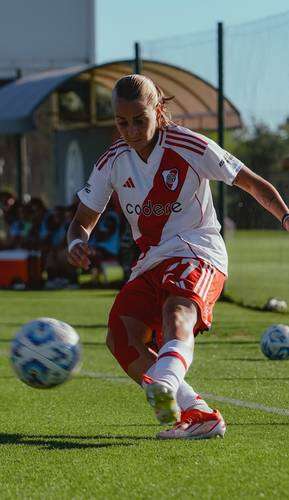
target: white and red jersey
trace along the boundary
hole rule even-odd
[[[174,124],[159,133],[158,140],[146,163],[142,160],[138,154],[121,139],[115,142],[99,159],[95,165],[87,183],[78,193],[80,201],[91,209],[97,212],[103,211],[113,191],[117,193],[123,211],[131,226],[134,239],[142,252],[132,272],[131,279],[158,264],[165,259],[173,257],[198,257],[210,262],[223,273],[227,275],[227,252],[219,231],[220,227],[213,204],[209,181],[214,179],[231,185],[243,164],[209,138]]]

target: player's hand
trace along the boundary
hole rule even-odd
[[[80,267],[84,269],[84,270],[88,270],[91,264],[91,262],[90,258],[91,252],[89,247],[87,243],[79,243],[74,246],[73,247],[69,253],[68,251],[68,259],[69,263],[76,267]]]

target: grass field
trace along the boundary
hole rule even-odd
[[[0,324],[1,365],[0,374],[1,394],[0,431],[1,498],[178,498],[272,498],[288,498],[289,485],[288,466],[289,442],[289,417],[216,401],[212,395],[209,402],[222,410],[228,424],[226,439],[201,442],[159,442],[153,438],[159,429],[140,389],[128,380],[117,366],[104,345],[107,312],[115,294],[109,292],[87,291],[37,293],[1,292]],[[232,304],[219,303],[216,309],[214,329],[211,334],[199,338],[193,367],[187,377],[199,391],[213,395],[257,403],[270,407],[289,408],[289,362],[268,362],[259,351],[259,335],[268,324],[289,321],[286,315],[248,311]],[[78,377],[59,388],[42,392],[27,387],[14,378],[6,358],[10,337],[22,322],[40,315],[54,316],[70,322],[80,333],[84,347],[82,371]]]
[[[226,240],[229,258],[229,279],[226,292],[235,300],[247,305],[262,307],[266,302],[268,298],[273,296],[283,298],[289,303],[289,235],[284,231],[236,231],[233,235],[228,234],[227,241]]]
[[[195,360],[187,378],[197,390],[206,395],[210,404],[220,409],[229,425],[224,440],[161,442],[154,438],[160,428],[145,400],[143,392],[126,377],[107,350],[104,343],[108,312],[115,295],[113,290],[82,290],[49,292],[0,292],[0,388],[1,392],[0,469],[1,499],[164,499],[177,498],[222,499],[289,498],[289,361],[273,362],[264,358],[259,348],[259,336],[267,326],[274,323],[289,323],[289,315],[256,311],[225,302],[216,305],[214,326],[210,334],[199,336],[196,349]],[[79,375],[68,383],[53,390],[42,391],[29,388],[14,377],[7,358],[10,339],[22,323],[38,316],[53,316],[70,323],[79,331],[83,345],[83,367]],[[258,275],[258,289],[255,273],[249,285],[244,285],[256,268],[246,267],[247,251],[242,236],[237,244],[243,271],[235,268],[239,261],[231,256],[232,282],[228,284],[229,293],[237,293],[236,280],[250,293],[250,300],[267,298],[264,289],[272,283],[265,272]],[[289,292],[282,275],[274,284],[277,295]],[[262,262],[270,263],[271,247],[265,250]],[[258,252],[264,249],[266,237]],[[259,255],[254,246],[254,258]],[[234,248],[231,240],[229,252]]]

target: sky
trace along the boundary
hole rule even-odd
[[[142,2],[138,0],[96,0],[97,36],[97,64],[117,60],[134,58],[134,42],[140,42],[144,58],[162,61],[187,69],[216,86],[217,80],[216,33],[217,23],[222,21],[224,25],[225,43],[224,41],[225,94],[239,110],[245,123],[263,122],[274,128],[285,121],[289,114],[289,67],[281,62],[288,58],[289,34],[289,0],[146,0]],[[145,42],[160,40],[165,38],[166,42],[149,44]],[[168,43],[167,39],[174,36],[178,37]]]
[[[234,0],[159,0],[96,0],[96,24],[97,30],[96,51],[97,63],[108,62],[112,60],[132,58],[134,51],[134,41],[139,42],[171,36],[210,30],[214,30],[217,22],[221,21],[228,26],[244,23],[281,13],[289,10],[289,0],[244,0],[240,1]]]

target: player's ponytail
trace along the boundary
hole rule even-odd
[[[173,99],[175,97],[173,96],[169,97],[165,96],[161,88],[156,84],[154,84],[155,87],[157,92],[159,109],[159,117],[158,115],[159,128],[163,129],[167,127],[171,121],[171,114],[168,109],[167,106],[167,102]]]
[[[113,105],[116,98],[118,97],[130,101],[141,98],[145,99],[147,102],[157,109],[157,116],[159,128],[163,129],[172,121],[166,103],[174,98],[165,96],[161,88],[157,85],[149,78],[143,75],[134,74],[121,77],[116,83],[112,93],[112,101]]]

